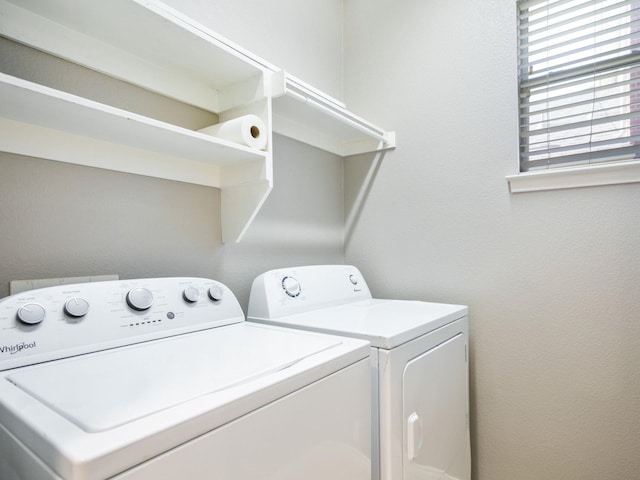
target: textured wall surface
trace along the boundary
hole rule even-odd
[[[360,266],[375,296],[419,299],[469,304],[471,315],[472,444],[475,480],[593,480],[605,478],[638,478],[640,467],[640,377],[640,183],[510,195],[505,177],[518,171],[515,1],[507,0],[435,0],[429,1],[345,0],[345,100],[352,110],[398,133],[398,149],[385,156],[347,241],[346,262]],[[361,189],[362,171],[377,171],[370,157],[348,159],[345,171],[346,199],[353,199]]]

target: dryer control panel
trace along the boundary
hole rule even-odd
[[[253,318],[272,319],[284,316],[347,303],[371,299],[371,293],[361,273],[355,266],[347,265],[314,265],[273,270],[263,273],[255,279],[252,285],[248,310],[248,316]]]
[[[242,309],[232,292],[222,283],[203,278],[175,277],[110,281],[57,286],[23,292],[0,299],[0,370],[87,353],[244,321]]]

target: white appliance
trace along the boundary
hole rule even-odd
[[[280,269],[266,272],[255,279],[252,286],[247,319],[251,321],[360,338],[371,342],[373,419],[372,428],[372,478],[386,480],[469,480],[471,467],[469,426],[468,381],[468,308],[464,306],[414,301],[373,299],[365,281],[358,269],[352,266],[323,265]]]
[[[167,278],[117,281],[59,286],[20,293],[0,300],[0,479],[5,480],[93,480],[110,478],[119,480],[208,479],[241,480],[370,479],[370,412],[368,391],[370,387],[369,344],[365,341],[245,322],[238,301],[227,287],[213,280],[196,278]]]

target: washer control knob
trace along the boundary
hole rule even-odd
[[[291,297],[296,297],[300,295],[301,291],[301,286],[297,279],[293,277],[289,276],[285,276],[282,280],[282,287],[287,295]]]
[[[83,298],[79,297],[74,297],[69,299],[65,303],[64,308],[64,312],[69,316],[77,318],[82,317],[86,315],[89,309],[89,304],[87,300]]]
[[[216,285],[214,285],[208,289],[208,295],[211,300],[216,301],[216,302],[221,300],[223,296],[223,290],[220,286]]]
[[[183,297],[186,302],[190,303],[194,303],[198,301],[200,296],[200,291],[195,287],[191,286],[186,288],[185,288],[183,292]]]
[[[153,295],[151,291],[145,288],[134,288],[127,293],[126,300],[127,304],[133,309],[139,311],[143,311],[149,309],[152,305],[154,300]]]
[[[349,274],[349,280],[354,286],[358,284],[358,279],[355,275],[351,274],[350,276]]]
[[[17,316],[18,320],[25,324],[30,325],[34,325],[38,324],[43,321],[46,315],[46,311],[42,305],[35,303],[28,303],[23,305],[18,309]]]

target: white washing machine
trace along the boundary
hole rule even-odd
[[[196,278],[164,278],[69,285],[26,292],[0,299],[0,479],[5,480],[107,480],[219,479],[230,480],[370,479],[370,422],[369,395],[364,392],[370,388],[369,345],[366,341],[245,322],[239,303],[226,286],[212,280]]]
[[[303,330],[336,334],[365,339],[371,342],[373,419],[372,426],[372,478],[386,480],[469,480],[471,467],[469,426],[468,377],[468,308],[464,306],[414,301],[373,299],[365,281],[358,269],[352,266],[328,266],[324,265],[280,269],[266,272],[255,279],[252,286],[248,314],[248,321],[299,328]]]

